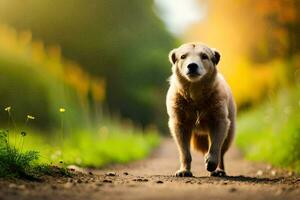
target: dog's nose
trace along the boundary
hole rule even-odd
[[[187,67],[190,73],[194,73],[197,72],[198,66],[196,63],[192,63],[187,66]]]

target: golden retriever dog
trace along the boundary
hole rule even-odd
[[[210,172],[211,176],[225,176],[224,155],[229,148],[234,138],[236,113],[235,103],[230,89],[225,80],[216,67],[220,60],[220,54],[217,50],[210,48],[205,45],[196,43],[187,43],[171,51],[169,55],[169,59],[172,64],[172,75],[169,80],[170,84],[166,99],[167,111],[169,116],[169,120],[168,124],[172,135],[178,147],[180,158],[180,169],[176,172],[176,176],[183,177],[193,176],[191,172],[191,163],[192,159],[190,151],[190,146],[197,150],[201,151],[205,156],[205,161],[206,169]]]

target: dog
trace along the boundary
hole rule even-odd
[[[217,65],[219,63],[221,55],[216,49],[210,48],[203,44],[197,43],[188,43],[172,50],[169,54],[169,59],[172,64],[172,76],[169,78],[170,86],[167,93],[166,101],[167,111],[169,118],[168,124],[171,133],[178,147],[180,159],[180,168],[175,175],[179,177],[192,177],[191,166],[192,159],[190,151],[190,146],[204,154],[205,165],[211,176],[226,176],[224,162],[224,155],[229,148],[234,138],[236,119],[236,108],[232,93],[228,85],[222,75],[218,72]]]

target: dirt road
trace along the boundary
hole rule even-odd
[[[165,139],[162,143],[160,148],[155,151],[150,158],[143,161],[139,161],[126,165],[113,166],[100,170],[91,170],[86,173],[77,175],[72,178],[48,178],[43,182],[37,182],[29,183],[25,181],[18,181],[14,182],[0,181],[0,200],[5,199],[48,199],[52,200],[65,199],[99,199],[103,200],[124,199],[188,199],[249,199],[253,200],[282,199],[286,200],[293,199],[300,200],[300,177],[281,170],[272,168],[264,164],[257,164],[250,162],[244,160],[239,152],[234,148],[230,150],[225,159],[228,177],[223,178],[209,177],[204,167],[202,154],[193,153],[192,171],[195,177],[189,178],[178,178],[173,175],[179,165],[177,155],[177,150],[174,143],[171,139]]]

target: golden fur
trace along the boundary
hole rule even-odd
[[[182,45],[178,48],[171,51],[169,57],[172,64],[172,70],[173,74],[170,78],[170,87],[168,91],[166,101],[169,118],[169,127],[172,135],[178,147],[180,156],[181,167],[176,173],[177,176],[192,176],[191,170],[191,164],[190,143],[192,147],[204,153],[207,170],[211,172],[211,175],[225,175],[223,158],[225,153],[229,148],[234,136],[235,126],[235,104],[229,87],[221,74],[218,73],[216,66],[220,59],[220,54],[215,50],[201,44],[191,43]],[[187,67],[190,63],[194,63],[198,66],[196,73],[199,75],[189,75]]]

